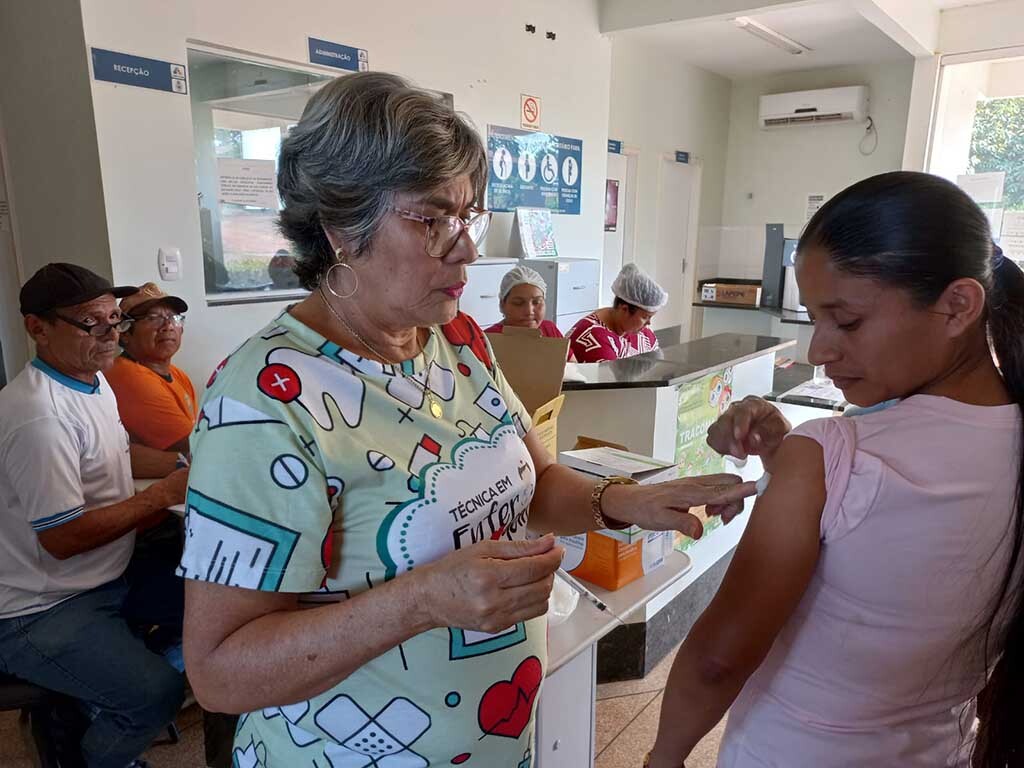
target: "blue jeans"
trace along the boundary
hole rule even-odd
[[[123,768],[146,750],[152,741],[174,718],[184,698],[184,678],[160,656],[148,650],[141,639],[133,634],[122,611],[129,591],[127,580],[123,577],[36,614],[0,620],[0,670],[81,701],[94,714],[80,745],[88,768]]]

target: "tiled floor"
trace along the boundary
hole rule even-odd
[[[640,768],[643,757],[654,741],[661,705],[662,693],[670,668],[674,652],[643,680],[599,685],[597,709],[596,740],[597,758],[594,768]],[[193,706],[183,711],[178,719],[182,740],[176,745],[157,746],[147,752],[146,757],[155,768],[201,768],[205,765],[203,749],[203,733],[199,710]],[[0,716],[0,765],[4,768],[33,768],[19,731],[17,713],[3,712]],[[714,768],[722,724],[704,739],[687,761],[688,768]],[[578,768],[568,766],[557,768]]]
[[[599,685],[596,719],[596,768],[640,768],[644,756],[654,743],[661,707],[662,693],[675,655],[674,651],[646,677],[641,680]],[[715,768],[718,748],[724,726],[724,720],[697,747],[687,760],[687,768]]]

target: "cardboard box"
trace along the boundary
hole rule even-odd
[[[557,454],[557,417],[564,401],[561,391],[569,344],[569,339],[543,337],[538,329],[504,326],[502,333],[487,335],[506,380],[531,415],[535,432],[554,458]]]
[[[623,530],[604,530],[559,539],[567,552],[562,566],[574,576],[609,590],[616,590],[661,566],[673,543],[671,532],[651,532],[633,526]],[[629,477],[641,484],[651,484],[678,478],[678,465],[607,446],[588,448],[562,452],[559,456],[560,463],[599,478],[613,475]]]
[[[718,281],[710,281],[701,284],[701,301],[707,302],[748,306],[759,306],[761,291],[760,283],[738,283]]]
[[[534,411],[532,415],[533,431],[552,457],[557,460],[557,419],[565,400],[565,395],[560,395]]]
[[[672,546],[671,532],[641,532],[632,543],[625,543],[612,534],[620,534],[624,532],[601,531],[566,537],[559,537],[559,544],[565,548],[563,567],[574,576],[613,592],[662,566]]]

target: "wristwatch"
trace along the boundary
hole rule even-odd
[[[622,530],[630,527],[631,523],[624,522],[604,515],[602,507],[602,496],[610,485],[637,485],[636,480],[619,476],[610,476],[604,478],[594,486],[591,496],[591,506],[595,522],[599,529]]]

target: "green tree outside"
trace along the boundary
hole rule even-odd
[[[978,101],[970,153],[970,173],[979,173],[1005,171],[1004,206],[1010,210],[1024,210],[1024,97]]]

